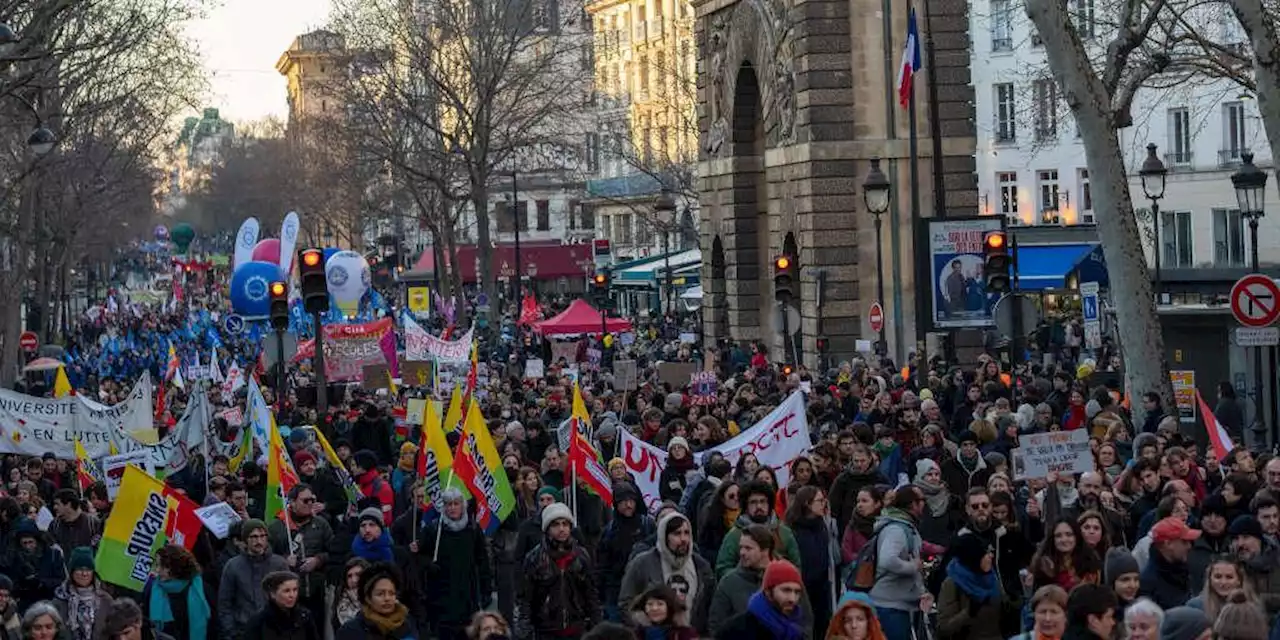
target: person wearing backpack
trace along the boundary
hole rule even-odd
[[[922,610],[927,611],[932,608],[933,596],[925,590],[923,575],[922,540],[916,525],[925,507],[924,494],[917,486],[909,485],[898,490],[889,505],[883,511],[874,528],[874,539],[867,544],[874,549],[874,583],[868,592],[887,638],[909,638]],[[859,557],[859,567],[855,567],[855,577],[865,558]]]

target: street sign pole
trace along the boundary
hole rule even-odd
[[[1082,312],[1084,324],[1084,334],[1086,347],[1090,349],[1097,349],[1101,347],[1101,328],[1099,302],[1099,284],[1095,282],[1087,282],[1081,284],[1079,288],[1082,299]]]
[[[1233,315],[1238,322],[1245,327],[1259,329],[1271,326],[1280,316],[1280,286],[1271,277],[1258,273],[1251,273],[1240,278],[1232,287],[1230,294],[1230,304]],[[1254,387],[1254,400],[1255,414],[1252,428],[1257,438],[1265,438],[1266,426],[1264,421],[1263,376],[1263,362],[1262,351],[1264,347],[1253,347]],[[1278,438],[1276,430],[1280,425],[1272,424],[1272,443],[1274,447]],[[1276,422],[1273,415],[1272,422]]]
[[[313,361],[316,390],[317,421],[318,425],[328,438],[333,438],[333,431],[325,428],[327,408],[327,387],[324,356],[324,338],[322,318],[320,311],[313,314],[314,336],[314,356]]]

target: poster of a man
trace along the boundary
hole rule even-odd
[[[983,240],[986,233],[1002,229],[1000,220],[990,217],[976,219],[949,219],[929,222],[930,256],[933,269],[933,322],[939,328],[968,327],[984,327],[992,324],[992,309],[995,299],[986,292],[983,274]]]

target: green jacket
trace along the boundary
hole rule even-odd
[[[718,581],[739,564],[739,543],[743,530],[754,523],[749,520],[746,515],[741,514],[723,540],[715,561],[715,576]],[[779,539],[781,543],[782,559],[788,560],[798,568],[801,564],[800,554],[797,542],[791,529],[773,517],[766,526],[775,529],[775,538]]]

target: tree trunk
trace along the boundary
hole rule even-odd
[[[462,283],[461,272],[462,267],[455,258],[451,264],[448,274],[450,286],[456,302],[455,311],[455,324],[460,327],[468,324],[467,302]],[[451,224],[446,226],[445,235],[449,255],[458,256],[455,231]]]
[[[1172,386],[1164,351],[1163,338],[1143,247],[1133,208],[1124,157],[1115,123],[1129,120],[1114,112],[1113,97],[1095,71],[1087,52],[1071,26],[1066,4],[1058,0],[1027,0],[1026,10],[1044,42],[1050,68],[1061,86],[1080,130],[1090,174],[1092,194],[1098,204],[1097,227],[1109,273],[1111,299],[1115,307],[1122,350],[1127,393],[1133,399],[1148,391],[1156,391],[1164,400],[1164,406],[1174,407]],[[1145,416],[1142,403],[1134,401],[1134,424],[1141,424]]]
[[[488,199],[487,180],[478,176],[472,182],[472,203],[475,214],[477,230],[477,254],[480,258],[477,276],[481,290],[485,292],[489,300],[491,309],[497,308],[497,290],[495,274],[493,270],[493,249],[489,224]]]
[[[1229,0],[1235,14],[1249,38],[1254,51],[1253,70],[1258,108],[1268,135],[1268,140],[1273,158],[1280,159],[1280,45],[1277,41],[1277,32],[1262,0]],[[1280,187],[1280,172],[1278,172],[1277,187]]]

